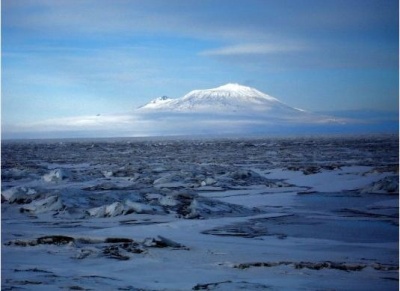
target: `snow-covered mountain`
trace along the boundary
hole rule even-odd
[[[282,132],[284,128],[289,126],[291,132],[303,132],[305,126],[340,124],[346,121],[343,119],[339,120],[331,116],[318,114],[292,107],[271,96],[253,88],[233,83],[229,83],[216,88],[192,91],[180,98],[175,99],[164,96],[153,100],[135,111],[143,119],[152,124],[157,124],[157,127],[169,128],[167,132],[192,134],[196,132],[219,133],[253,133]]]
[[[230,83],[216,88],[201,90],[194,90],[180,98],[171,98],[164,96],[155,99],[143,106],[127,113],[109,115],[81,116],[74,118],[61,118],[19,128],[15,127],[17,132],[29,131],[34,125],[42,131],[43,126],[49,131],[56,132],[61,128],[70,130],[74,134],[80,134],[80,130],[85,129],[90,130],[92,136],[98,137],[111,134],[121,136],[155,136],[178,135],[238,135],[242,136],[257,134],[293,134],[341,132],[343,123],[348,121],[344,118],[338,119],[331,116],[311,112],[292,107],[269,95],[250,87]]]
[[[223,135],[232,136],[266,135],[274,134],[285,135],[364,133],[397,133],[399,127],[398,116],[392,113],[350,112],[325,112],[315,113],[292,107],[271,96],[250,87],[230,83],[213,89],[197,90],[192,91],[180,98],[171,98],[164,96],[155,99],[140,108],[123,113],[68,117],[18,124],[3,124],[2,138],[23,138],[93,137],[148,136],[166,136],[179,135],[183,136],[202,135],[219,136]]]
[[[274,115],[304,113],[304,110],[297,109],[289,106],[281,102],[277,99],[253,88],[236,84],[230,83],[216,88],[201,90],[194,90],[182,97],[177,99],[172,99],[165,96],[158,98],[139,108],[139,111],[146,112],[162,111],[171,112],[180,112],[219,113],[271,113]]]

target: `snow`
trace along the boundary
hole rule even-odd
[[[55,170],[51,170],[48,174],[46,174],[43,176],[43,180],[47,182],[59,182],[67,178],[69,175],[67,171],[62,169],[53,169]]]
[[[125,203],[129,208],[129,209],[134,211],[136,213],[153,213],[158,212],[156,211],[162,212],[161,208],[158,208],[154,206],[153,207],[147,204],[135,202],[133,202],[129,200],[128,199]]]
[[[302,112],[301,110],[290,107],[284,104],[277,99],[250,87],[244,86],[237,84],[230,83],[216,88],[201,90],[194,90],[180,98],[176,99],[167,99],[159,98],[152,101],[139,109],[139,111],[153,110],[166,111],[189,112],[246,112],[250,111],[255,112],[276,110],[285,112],[298,113]]]
[[[37,194],[36,190],[30,188],[22,187],[21,187],[17,186],[19,187],[15,187],[5,190],[7,191],[2,191],[2,198],[6,200],[10,203],[13,203],[19,200],[26,200],[32,198],[33,195]]]
[[[161,96],[163,97],[159,97],[149,102],[149,103],[142,107],[140,108],[147,108],[147,109],[151,108],[155,109],[160,107],[164,107],[168,105],[173,99],[170,98],[165,96]]]
[[[398,290],[398,182],[398,136],[356,137],[225,139],[154,139],[134,140],[66,141],[62,144],[49,141],[34,143],[6,143],[2,145],[2,168],[8,172],[2,179],[2,289],[55,290],[59,289],[136,290]],[[35,155],[26,155],[35,149]]]
[[[292,107],[271,96],[253,88],[232,83],[230,83],[219,87],[201,90],[193,90],[180,98],[172,99],[156,99],[134,111],[140,121],[145,121],[143,126],[146,130],[153,129],[158,132],[162,130],[162,134],[181,135],[200,135],[207,134],[216,135],[272,133],[279,134],[292,131],[295,127],[298,131],[306,131],[311,129],[307,126],[316,126],[320,128],[327,126],[340,126],[344,125],[344,120],[310,112],[297,108]]]
[[[243,99],[250,102],[255,100],[260,101],[266,100],[274,102],[279,101],[275,98],[250,87],[244,86],[234,83],[228,83],[228,84],[215,88],[211,89],[199,90],[194,90],[185,95],[183,98],[187,100],[194,98],[200,98],[198,99],[207,98],[205,99],[212,98],[223,98],[230,97],[234,99]]]
[[[326,192],[349,191],[362,188],[374,182],[378,181],[386,176],[384,173],[367,173],[374,167],[362,166],[358,166],[354,167],[344,167],[330,171],[318,173],[311,175],[305,175],[304,173],[297,171],[291,171],[284,169],[274,169],[264,176],[271,179],[280,178],[291,184],[308,187],[309,191]],[[331,182],[335,180],[335,184]]]
[[[22,211],[37,214],[54,211],[57,211],[63,209],[64,207],[60,198],[60,197],[54,195],[43,199],[34,201],[28,204],[21,208]]]

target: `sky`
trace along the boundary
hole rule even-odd
[[[399,83],[399,9],[397,0],[170,0],[34,0],[2,0],[1,8],[2,26],[2,129],[6,131],[18,125],[43,124],[47,121],[62,122],[75,116],[95,116],[99,114],[118,113],[124,114],[160,96],[181,97],[192,90],[212,88],[232,82],[253,87],[292,106],[312,111],[362,110],[368,109],[398,111]]]

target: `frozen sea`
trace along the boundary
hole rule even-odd
[[[87,139],[3,141],[1,156],[2,227],[1,232],[1,290],[399,290],[399,144],[398,135],[376,135],[371,136],[278,137],[272,138],[187,138]]]

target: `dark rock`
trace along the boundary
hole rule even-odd
[[[227,280],[229,281],[217,282],[213,283],[199,284],[195,285],[192,289],[193,290],[212,290],[209,288],[214,288],[221,284],[230,283],[232,283],[232,281]]]
[[[161,236],[158,236],[156,239],[152,238],[146,239],[143,244],[144,246],[148,247],[163,248],[170,247],[176,249],[189,249],[183,245],[171,240]]]
[[[138,254],[145,252],[145,250],[141,248],[138,244],[134,243],[125,243],[119,246],[126,251],[131,253]]]
[[[47,236],[41,237],[37,239],[38,244],[51,244],[60,245],[67,244],[71,242],[74,242],[75,239],[71,237],[67,236],[59,235],[55,235],[51,236]]]
[[[133,242],[133,240],[128,238],[106,238],[105,241],[105,243],[129,243]]]
[[[306,268],[307,269],[314,270],[331,269],[344,271],[348,272],[353,271],[361,271],[369,265],[364,264],[354,263],[332,262],[331,261],[315,262],[291,262],[283,261],[281,262],[265,262],[245,263],[239,264],[234,266],[234,268],[242,269],[246,269],[252,267],[273,267],[285,265],[292,265],[296,269],[302,269]],[[376,270],[385,270],[383,271],[392,270],[398,270],[398,266],[390,266],[378,264],[374,264],[370,266]]]
[[[128,256],[124,255],[120,253],[120,250],[118,246],[113,245],[111,246],[105,247],[103,250],[103,254],[107,257],[120,260],[128,260],[131,258]]]

